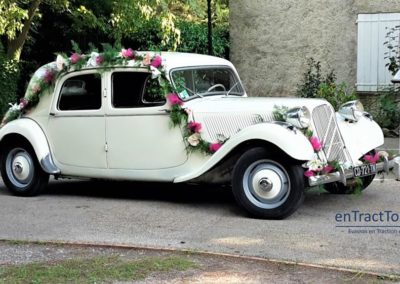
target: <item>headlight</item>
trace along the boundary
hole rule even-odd
[[[311,117],[310,112],[305,106],[301,107],[296,107],[288,110],[286,114],[286,121],[296,127],[300,129],[306,128],[310,126],[311,121]]]
[[[363,115],[364,111],[364,108],[362,104],[359,100],[354,100],[356,101],[350,101],[346,103],[343,104],[339,109],[338,113],[348,120],[357,122]]]

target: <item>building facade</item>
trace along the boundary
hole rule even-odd
[[[345,82],[351,87],[356,87],[359,92],[373,92],[390,81],[390,75],[386,69],[384,55],[387,49],[383,44],[388,28],[400,25],[400,0],[266,0],[236,0],[230,2],[230,10],[231,60],[236,66],[250,96],[290,96],[295,95],[297,87],[307,69],[307,59],[311,57],[321,62],[323,74],[333,69],[337,76],[338,82]]]

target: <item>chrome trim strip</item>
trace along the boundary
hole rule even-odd
[[[60,174],[61,171],[58,169],[54,163],[50,154],[47,154],[42,160],[41,158],[40,164],[42,168],[46,173],[55,175]]]

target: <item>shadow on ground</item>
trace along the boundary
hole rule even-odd
[[[227,204],[235,202],[230,187],[220,186],[182,184],[161,183],[131,182],[107,181],[100,180],[92,181],[68,180],[70,181],[60,180],[51,182],[44,194],[49,195],[80,196],[120,199],[128,199],[150,201],[162,201],[187,204]]]

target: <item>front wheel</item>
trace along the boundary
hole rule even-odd
[[[5,145],[1,159],[1,174],[5,184],[11,193],[18,196],[33,196],[39,194],[44,189],[47,184],[50,176],[42,170],[38,162],[31,146],[24,143],[19,143],[16,145]]]
[[[303,175],[304,171],[300,166],[291,164],[282,160],[281,161],[271,155],[263,148],[254,148],[243,154],[239,159],[233,171],[232,185],[234,197],[239,205],[252,215],[259,218],[272,219],[282,219],[292,214],[301,204],[304,199],[304,180]]]

